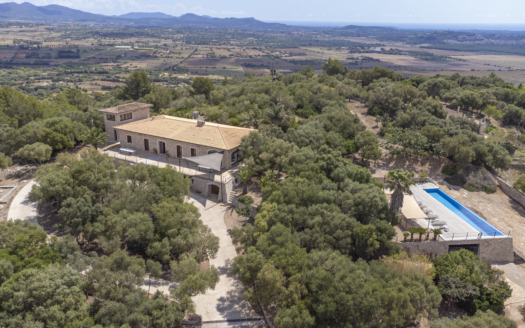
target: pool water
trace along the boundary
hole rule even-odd
[[[503,236],[505,235],[487,222],[451,197],[440,189],[425,189],[425,191],[442,204],[457,215],[474,228],[480,232],[485,236]]]

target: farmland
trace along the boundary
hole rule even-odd
[[[366,69],[378,66],[393,70],[408,77],[418,75],[452,74],[486,76],[493,72],[516,85],[525,82],[525,61],[523,56],[507,54],[491,54],[468,51],[422,48],[426,44],[416,45],[400,41],[388,40],[373,36],[333,35],[321,31],[283,32],[251,32],[239,30],[211,30],[195,28],[176,29],[156,28],[142,30],[101,28],[96,29],[83,26],[58,26],[31,24],[24,26],[10,24],[0,27],[0,67],[14,73],[24,67],[34,69],[46,74],[45,78],[37,76],[28,81],[27,75],[3,74],[1,83],[13,85],[44,82],[74,84],[91,92],[105,92],[112,86],[103,83],[122,83],[132,70],[146,70],[155,83],[164,86],[175,86],[183,82],[188,83],[196,76],[208,76],[217,80],[226,77],[242,78],[248,74],[267,75],[273,69],[282,74],[296,72],[309,63],[319,73],[323,63],[329,58],[337,59],[350,69]]]

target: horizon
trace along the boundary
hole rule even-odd
[[[336,0],[328,0],[322,3],[310,0],[300,3],[296,0],[290,0],[286,2],[279,2],[275,0],[269,0],[263,4],[242,2],[237,0],[224,0],[220,3],[210,0],[191,1],[187,0],[180,0],[174,4],[169,3],[165,0],[152,0],[147,3],[143,3],[132,0],[96,0],[88,2],[77,0],[56,0],[0,1],[0,3],[14,2],[19,4],[25,2],[38,6],[58,5],[95,14],[99,14],[108,16],[123,15],[132,12],[139,12],[150,13],[158,12],[174,16],[179,16],[189,13],[220,18],[245,18],[252,17],[263,22],[297,23],[308,24],[305,26],[320,26],[371,25],[400,27],[405,26],[472,26],[477,27],[496,26],[511,27],[525,29],[525,3],[517,0],[507,0],[498,2],[491,0],[462,0],[458,1],[450,0],[445,0],[438,3],[423,3],[413,0],[401,0],[394,4],[386,0],[378,0],[373,3],[341,3]]]

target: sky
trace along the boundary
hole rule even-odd
[[[177,16],[187,13],[217,17],[253,17],[262,21],[301,22],[352,23],[361,24],[365,23],[398,24],[465,24],[469,25],[494,24],[525,24],[525,0],[519,0],[376,0],[232,0],[77,0],[28,0],[19,2],[29,2],[39,6],[51,4],[57,4],[93,13],[109,15],[118,15],[130,12],[161,12],[172,15]],[[13,2],[0,0],[0,2]]]

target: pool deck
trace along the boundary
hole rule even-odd
[[[438,215],[438,221],[445,221],[449,229],[447,232],[443,231],[441,236],[445,241],[454,240],[472,240],[479,239],[478,235],[479,231],[466,222],[425,191],[425,189],[435,189],[439,187],[432,183],[425,183],[411,186],[410,188],[416,200],[426,206],[428,210],[432,211],[432,214]],[[417,224],[424,228],[429,227],[429,219],[416,219]],[[504,236],[484,236],[480,238],[508,238],[505,234]],[[440,227],[435,227],[430,224],[430,229],[439,229]]]

